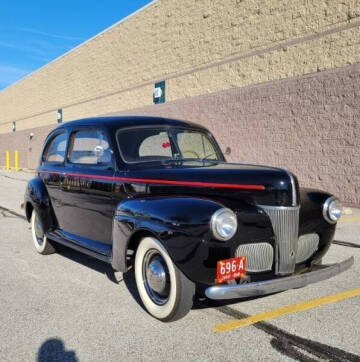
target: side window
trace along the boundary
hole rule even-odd
[[[78,164],[100,165],[104,165],[108,164],[112,162],[112,152],[109,145],[107,138],[103,132],[99,130],[85,130],[73,133],[70,139],[69,152],[68,158],[71,163]]]
[[[61,163],[63,162],[65,158],[65,154],[67,138],[67,133],[61,133],[52,139],[47,145],[43,154],[43,161],[48,162],[52,162]]]

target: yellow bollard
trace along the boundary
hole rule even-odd
[[[10,152],[8,151],[6,151],[6,170],[10,170]]]
[[[17,150],[15,150],[15,158],[14,156],[15,162],[15,171],[18,171],[19,169],[19,154]]]

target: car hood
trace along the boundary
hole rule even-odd
[[[220,199],[228,199],[245,200],[249,202],[261,204],[283,206],[292,206],[298,199],[298,184],[295,176],[283,169],[265,166],[235,163],[203,161],[181,161],[168,164],[159,165],[149,164],[144,164],[128,170],[125,175],[131,180],[143,180],[148,186],[145,192],[156,195],[163,194],[163,195],[174,194],[178,195],[193,194],[200,196],[211,196]]]

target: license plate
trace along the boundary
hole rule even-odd
[[[218,261],[217,266],[217,272],[216,283],[221,283],[235,279],[241,278],[245,276],[246,270],[246,256],[242,256],[229,259]]]

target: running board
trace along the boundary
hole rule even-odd
[[[65,246],[85,254],[95,258],[102,261],[109,263],[111,263],[111,256],[107,256],[99,253],[97,252],[81,246],[71,241],[60,236],[53,232],[47,232],[46,235],[47,238]]]

